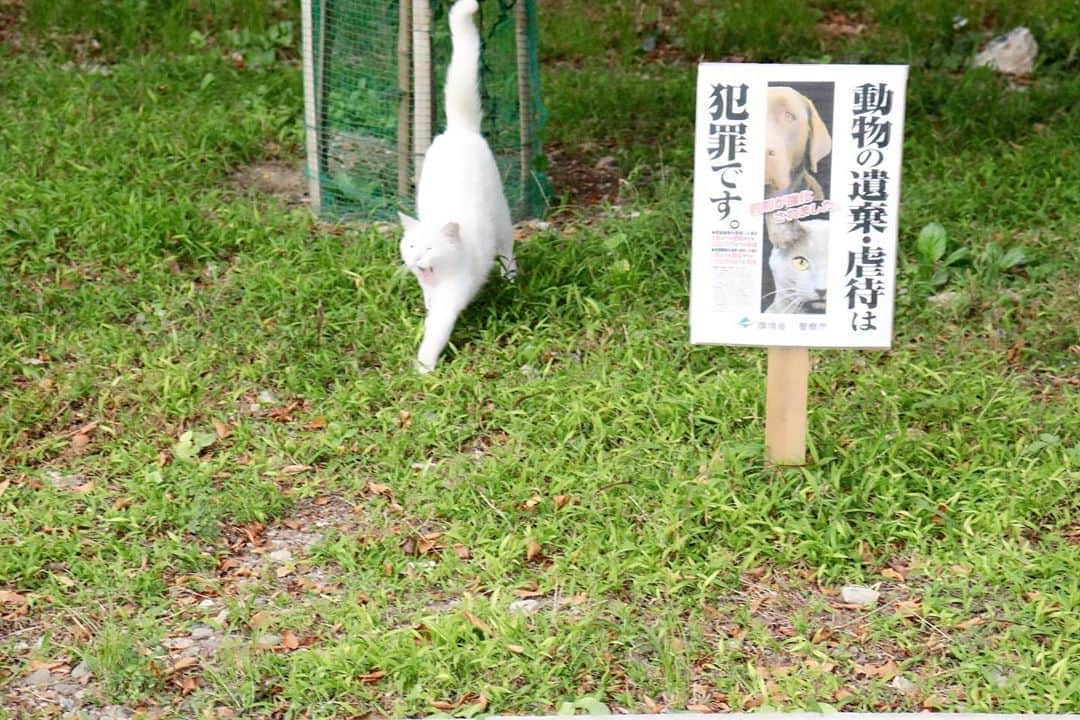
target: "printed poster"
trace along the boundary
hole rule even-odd
[[[895,290],[897,230],[907,66],[781,65],[709,63],[698,66],[690,318],[692,343],[768,346],[888,348],[891,344]]]

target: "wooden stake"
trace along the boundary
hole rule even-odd
[[[397,126],[398,178],[398,194],[400,200],[404,200],[410,193],[410,120],[412,108],[412,87],[410,81],[411,74],[410,69],[412,28],[411,23],[410,0],[399,0],[398,65],[398,76],[399,102]]]
[[[776,465],[804,465],[806,460],[807,407],[809,364],[809,354],[806,348],[769,347],[768,352],[767,386],[766,393],[766,460]]]
[[[314,57],[312,15],[312,0],[302,0],[302,49],[306,152],[306,168],[311,211],[318,216],[321,206],[320,165],[320,154],[319,141],[321,134],[316,106],[316,91],[314,75]],[[325,6],[320,10],[325,14]]]
[[[431,143],[432,135],[432,110],[431,15],[428,0],[412,0],[412,7],[414,91],[414,148],[414,165],[417,183],[422,170],[423,158]]]
[[[516,0],[515,7],[516,45],[518,81],[520,164],[521,182],[519,204],[519,214],[523,218],[528,207],[529,185],[531,180],[532,138],[530,75],[530,65],[527,0]]]

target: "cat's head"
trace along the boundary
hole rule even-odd
[[[429,285],[435,283],[439,277],[455,271],[462,259],[462,244],[459,224],[454,222],[445,223],[434,226],[429,223],[425,223],[402,213],[398,213],[404,230],[400,244],[400,253],[403,262],[417,277],[421,282]]]
[[[770,241],[774,245],[768,261],[776,288],[774,300],[776,312],[799,314],[820,314],[825,312],[828,275],[829,220],[807,220],[769,225]]]

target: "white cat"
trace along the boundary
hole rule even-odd
[[[764,312],[769,313],[802,314],[820,314],[825,312],[828,275],[829,220],[807,220],[782,223],[767,221],[766,225],[769,231],[769,239],[773,246],[769,258],[769,265],[775,286],[773,301]]]
[[[478,10],[477,0],[458,0],[451,9],[449,18],[453,47],[445,88],[447,131],[435,138],[425,156],[417,193],[418,220],[399,213],[404,230],[400,250],[403,262],[416,276],[423,291],[426,312],[424,335],[415,361],[419,372],[431,372],[447,342],[459,314],[476,295],[487,279],[497,255],[505,278],[513,279],[516,274],[511,218],[495,159],[481,132],[482,111],[478,86],[480,47],[480,35],[472,18]]]

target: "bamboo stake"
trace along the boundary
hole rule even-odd
[[[519,203],[519,217],[523,218],[528,208],[529,184],[531,180],[532,132],[530,77],[529,33],[527,0],[517,0],[515,4],[515,18],[518,84],[519,124],[520,146],[520,167],[521,181]]]
[[[431,13],[428,0],[412,0],[412,7],[414,91],[414,165],[417,183],[422,170],[423,158],[431,143],[432,135]]]
[[[399,199],[405,199],[410,194],[410,128],[409,124],[412,108],[412,87],[410,81],[410,48],[412,33],[411,23],[410,0],[399,0],[398,63],[398,78],[399,102],[397,126],[398,176],[398,191]]]
[[[809,363],[809,354],[806,348],[769,347],[768,352],[767,386],[766,393],[766,460],[774,465],[804,465],[806,460],[807,406]]]
[[[316,91],[314,75],[314,58],[312,16],[312,0],[302,0],[302,50],[304,93],[306,156],[306,167],[311,211],[318,215],[321,209],[320,158],[319,142],[321,130],[318,126],[316,103]]]

